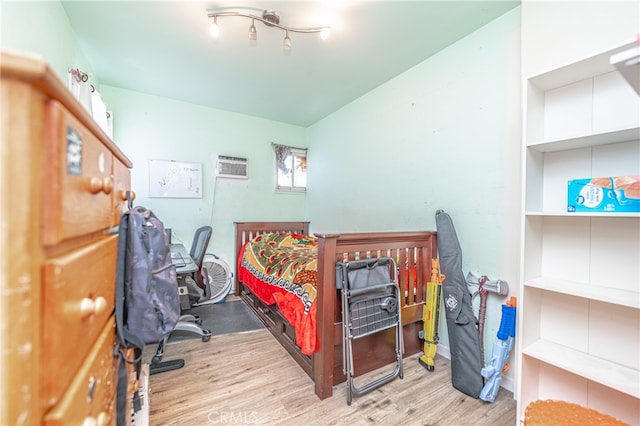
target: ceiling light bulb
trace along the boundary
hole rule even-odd
[[[211,37],[216,38],[220,37],[219,36],[219,27],[217,23],[217,17],[214,17],[214,19],[209,28],[209,30]]]
[[[320,32],[320,36],[322,40],[325,40],[329,38],[330,34],[330,27],[324,27]]]
[[[283,47],[285,51],[286,52],[290,51],[292,46],[291,39],[290,39],[288,31],[286,31],[286,35],[284,39]]]
[[[257,32],[256,28],[254,24],[254,19],[252,19],[252,22],[250,27],[249,30],[248,36],[249,40],[253,41],[257,40]]]

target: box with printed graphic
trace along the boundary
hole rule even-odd
[[[616,176],[614,177],[607,177],[576,179],[568,181],[568,199],[567,212],[640,212],[640,176]]]

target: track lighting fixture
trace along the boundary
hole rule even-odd
[[[210,26],[209,30],[211,37],[216,38],[220,37],[219,36],[219,27],[217,23],[217,17],[214,16],[213,20]]]
[[[289,30],[287,30],[287,32],[285,36],[284,37],[284,51],[286,52],[290,50],[291,50],[291,38],[289,38]]]
[[[285,36],[283,44],[283,48],[286,53],[290,52],[292,44],[289,33],[319,33],[322,40],[326,40],[330,34],[330,27],[300,28],[291,27],[280,24],[280,17],[274,10],[264,10],[261,16],[259,16],[239,11],[207,11],[208,17],[213,19],[210,28],[210,33],[213,38],[218,38],[220,33],[217,21],[218,17],[234,16],[251,19],[251,24],[247,35],[252,45],[257,41],[257,31],[255,25],[256,20],[261,22],[269,27],[275,27],[285,31]]]
[[[249,29],[248,38],[251,40],[257,40],[257,32],[254,22],[255,24],[255,20],[253,18],[252,21],[251,25]]]

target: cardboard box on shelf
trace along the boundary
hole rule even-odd
[[[576,179],[568,181],[568,199],[567,212],[640,212],[640,176],[613,176],[607,177]]]

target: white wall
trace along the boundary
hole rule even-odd
[[[517,8],[399,76],[377,88],[308,129],[309,145],[309,169],[306,213],[314,232],[435,229],[435,210],[443,209],[452,215],[463,252],[463,271],[505,280],[510,284],[512,295],[518,295],[520,188],[520,12]],[[485,332],[485,355],[489,360],[501,316],[500,306],[506,299],[489,294]],[[443,321],[441,332],[441,349],[449,346],[446,325]]]
[[[525,77],[537,75],[563,66],[608,50],[615,46],[620,46],[633,41],[639,36],[640,26],[640,2],[636,0],[613,1],[557,1],[523,0],[522,5],[522,72]]]
[[[203,225],[211,225],[215,230],[208,250],[222,257],[233,268],[234,256],[234,221],[278,220],[300,220],[304,215],[305,195],[275,193],[275,159],[271,142],[305,147],[305,130],[300,127],[219,110],[103,85],[101,89],[102,95],[114,113],[114,138],[133,163],[132,185],[137,197],[134,204],[146,206],[154,211],[185,245],[189,250],[195,229]],[[148,174],[147,163],[149,159],[171,160],[203,163],[203,198],[186,199],[148,198]],[[249,158],[249,180],[214,178],[215,157],[219,154]]]
[[[523,84],[528,78],[571,64],[632,42],[640,35],[640,2],[636,0],[613,1],[543,1],[522,0],[522,15],[522,67]],[[520,388],[519,415],[523,412],[530,399],[543,398],[551,392],[556,398],[576,402],[615,416],[632,424],[638,424],[638,401],[630,396],[625,396],[608,388],[571,374],[563,374],[561,370],[550,367],[537,369],[538,363],[542,366],[547,364],[530,361],[520,374],[524,379]],[[610,341],[615,341],[615,347],[607,353],[637,354],[637,349],[627,349],[634,344],[628,341],[619,343],[620,337],[624,331],[615,330],[610,337]],[[580,324],[570,329],[574,342],[577,336],[583,336],[588,333],[580,328],[594,327],[593,320],[598,304],[589,302],[589,309],[596,308]],[[611,343],[599,338],[590,330],[588,339],[594,347],[606,348]],[[526,306],[535,308],[522,311],[525,319],[547,309],[536,306],[539,302],[530,303]],[[526,250],[528,257],[539,260],[541,247],[532,248],[536,245],[528,241]],[[638,333],[637,311],[635,316],[629,315],[624,321]],[[593,230],[598,218],[591,218],[595,222],[587,227],[593,234],[585,241],[597,240],[597,233]],[[613,145],[592,148],[594,152],[616,151]],[[592,266],[579,262],[564,269],[580,268],[588,271]],[[552,320],[547,319],[548,334],[559,337],[563,331],[550,332]],[[545,329],[544,320],[541,325],[536,318],[532,318],[536,324],[530,329]],[[590,243],[589,252],[596,253],[601,249],[594,243]],[[633,158],[629,157],[621,163],[632,164]],[[546,235],[549,240],[559,241],[559,237]],[[530,108],[527,114],[530,118],[536,114]],[[556,153],[568,158],[569,151]],[[566,306],[567,312],[577,312],[570,306]],[[616,241],[612,245],[623,245],[625,241]],[[637,267],[637,262],[629,264],[627,268]],[[566,382],[561,386],[555,386],[560,380]],[[625,117],[617,111],[611,112],[616,115]],[[523,257],[523,264],[530,263]],[[549,376],[554,376],[555,380],[549,380]],[[526,341],[531,342],[531,334]],[[540,137],[543,132],[538,128]],[[624,267],[615,269],[628,270]],[[608,164],[616,164],[614,160]],[[598,162],[592,159],[593,164]]]

